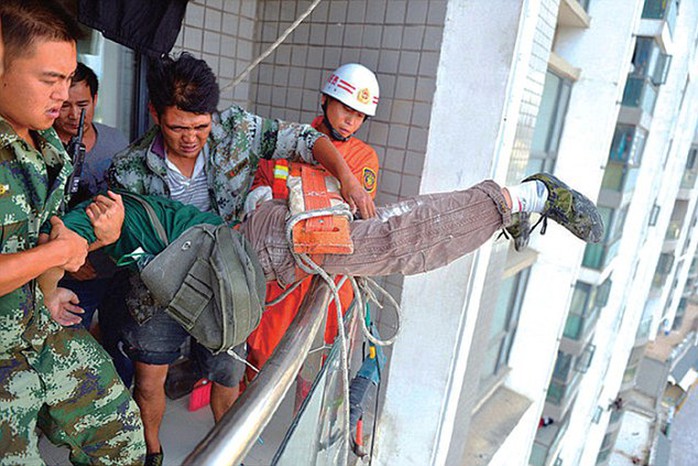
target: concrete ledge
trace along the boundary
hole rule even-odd
[[[472,420],[465,450],[466,454],[463,463],[472,466],[487,465],[512,431],[517,425],[524,414],[532,404],[531,400],[505,387],[499,387],[475,414]]]

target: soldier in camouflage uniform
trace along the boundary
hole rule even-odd
[[[113,158],[109,173],[109,184],[112,189],[122,189],[136,193],[168,197],[196,207],[203,211],[214,211],[230,224],[237,220],[254,177],[260,158],[275,159],[281,158],[321,164],[341,182],[343,198],[365,218],[375,216],[375,207],[370,196],[363,188],[327,137],[307,125],[262,118],[235,105],[217,114],[219,91],[214,74],[205,62],[185,53],[175,60],[168,57],[152,63],[147,76],[151,115],[157,125],[141,139]],[[147,464],[159,464],[163,459],[158,433],[165,407],[164,383],[169,364],[179,358],[179,350],[188,335],[181,326],[156,305],[135,273],[131,281],[131,292],[127,302],[129,309],[136,319],[126,324],[124,335],[129,355],[135,360],[136,374],[134,396],[141,409],[148,452]],[[219,420],[236,398],[238,384],[245,366],[226,353],[213,356],[194,342],[192,352],[203,371],[212,381],[211,406],[215,419]]]
[[[54,267],[74,272],[83,264],[88,249],[87,242],[66,229],[57,217],[64,201],[65,184],[72,167],[62,146],[51,126],[67,93],[76,62],[76,39],[80,32],[73,18],[48,0],[1,0],[0,11],[5,58],[0,47],[0,62],[5,66],[0,71],[0,271],[0,439],[0,464],[41,464],[36,431],[37,424],[53,442],[69,446],[74,464],[141,464],[145,453],[143,432],[137,407],[118,377],[108,356],[86,331],[67,331],[51,320],[36,280],[37,276]],[[44,244],[38,245],[39,227],[51,221],[51,238]]]

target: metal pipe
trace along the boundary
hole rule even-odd
[[[318,277],[314,277],[309,290],[302,302],[297,315],[272,355],[238,400],[184,461],[183,466],[216,465],[238,466],[244,459],[276,411],[295,380],[296,376],[306,357],[315,336],[324,321],[325,310],[330,298],[329,287]]]

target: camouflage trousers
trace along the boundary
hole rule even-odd
[[[118,376],[108,355],[84,329],[63,329],[49,335],[40,350],[29,348],[13,353],[0,355],[0,464],[19,464],[34,465],[43,464],[38,448],[37,426],[41,429],[53,443],[68,446],[71,450],[70,459],[73,464],[90,464],[119,465],[142,464],[145,456],[145,445],[142,425],[138,408]]]

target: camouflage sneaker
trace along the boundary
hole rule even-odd
[[[517,252],[524,250],[527,246],[529,241],[531,229],[530,220],[530,213],[526,212],[520,212],[511,214],[512,222],[509,226],[505,228],[506,232],[511,238],[514,242],[514,247]]]
[[[537,180],[542,182],[548,190],[548,197],[540,219],[533,228],[543,221],[541,234],[544,234],[547,226],[547,219],[550,218],[564,227],[577,237],[586,242],[597,243],[603,239],[604,227],[601,217],[595,204],[584,195],[574,190],[552,175],[545,173],[539,173],[526,178],[522,182]]]

